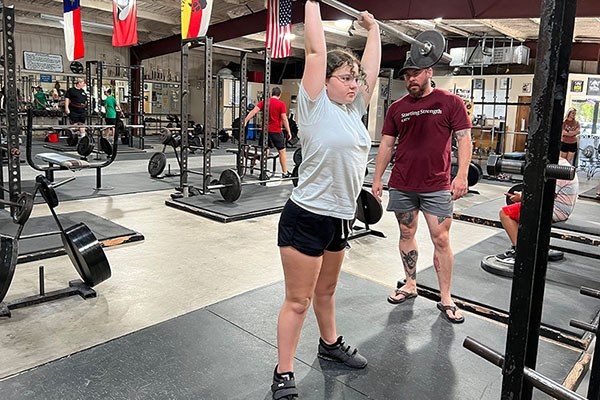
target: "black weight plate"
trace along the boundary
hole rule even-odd
[[[377,224],[375,223],[379,222],[383,215],[383,208],[381,204],[373,194],[366,190],[362,189],[357,201],[356,219],[368,225]]]
[[[59,204],[59,200],[56,192],[53,186],[52,187],[52,182],[42,175],[37,175],[36,180],[40,193],[50,208],[56,208]]]
[[[86,135],[81,138],[80,138],[78,143],[77,146],[77,153],[83,157],[87,157],[88,156],[93,152],[94,148],[94,142],[91,136],[87,135]]]
[[[227,186],[220,189],[220,193],[223,198],[225,202],[232,203],[236,201],[240,198],[242,192],[241,179],[238,174],[234,169],[227,169],[222,172],[220,176],[219,183]]]
[[[423,43],[429,43],[431,47],[430,51],[426,54],[421,50],[421,46],[415,44],[411,45],[410,56],[413,63],[421,69],[432,67],[440,61],[444,53],[446,42],[445,38],[440,32],[433,30],[427,30],[416,36],[416,40]]]
[[[454,180],[458,172],[458,164],[454,163],[452,163],[451,166],[451,170],[450,172],[451,176],[451,180]]]
[[[506,192],[512,194],[513,194],[516,192],[523,192],[523,184],[521,183],[514,185]],[[513,204],[514,203],[510,200],[509,196],[506,196],[506,204],[509,205]]]
[[[582,152],[582,156],[586,158],[592,158],[594,154],[594,150],[593,146],[589,145],[585,147]]]
[[[298,186],[299,167],[299,166],[300,165],[295,165],[292,172],[292,177],[296,178],[294,179],[292,179],[293,186],[296,187]]]
[[[164,145],[168,145],[171,144],[171,143],[173,136],[171,132],[168,128],[162,128],[159,137],[160,142]]]
[[[81,62],[77,61],[74,61],[70,63],[70,69],[72,73],[77,74],[83,74],[84,72],[84,67]]]
[[[480,180],[481,178],[481,174],[479,169],[476,164],[472,163],[470,163],[468,171],[468,186],[471,187],[475,186]]]
[[[68,146],[76,146],[78,142],[79,138],[78,134],[75,132],[71,130],[69,131],[67,131],[67,137],[66,141]]]
[[[66,251],[81,277],[86,284],[92,287],[110,278],[111,274],[110,266],[101,245],[90,229],[84,223],[80,223],[66,229],[61,236]]]
[[[110,142],[106,138],[102,137],[100,140],[100,147],[103,152],[109,156],[111,156],[113,152],[113,147]]]
[[[11,237],[0,235],[0,302],[2,302],[11,284],[17,262],[18,250],[18,241]]]
[[[293,156],[293,160],[295,164],[296,165],[300,165],[302,162],[302,155],[301,148],[299,148],[294,152]]]
[[[227,132],[223,129],[218,132],[218,135],[220,142],[224,143],[229,141],[229,136]]]
[[[149,161],[148,168],[149,175],[154,178],[158,176],[163,172],[165,168],[167,163],[167,159],[165,154],[161,152],[157,152],[152,155]]]
[[[30,216],[33,208],[34,202],[33,196],[25,192],[23,192],[18,195],[17,202],[20,205],[16,209],[13,214],[13,220],[16,224],[23,225],[26,223]]]

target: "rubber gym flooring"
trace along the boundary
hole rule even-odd
[[[83,222],[88,226],[104,247],[109,247],[144,240],[144,235],[88,212],[83,211],[61,214],[57,215],[64,228]],[[18,263],[22,263],[54,257],[66,254],[59,234],[49,236],[19,240],[19,254]],[[59,230],[53,216],[31,217],[23,230],[22,236],[46,232],[55,232]],[[13,224],[10,216],[7,211],[0,211],[0,234],[14,236],[17,230],[17,225]]]
[[[276,339],[275,324],[284,284],[278,282],[147,328],[1,381],[0,388],[3,398],[20,399],[265,399],[270,399],[270,382],[276,358]],[[501,352],[504,348],[506,327],[468,313],[465,324],[453,326],[443,320],[433,302],[422,298],[394,307],[385,302],[389,288],[343,273],[337,293],[339,331],[370,360],[365,370],[351,370],[316,358],[318,334],[314,317],[309,314],[297,353],[296,374],[302,399],[454,399],[469,400],[500,397],[501,370],[463,348],[462,343],[467,334]],[[538,370],[552,379],[570,386],[579,378],[577,370],[581,365],[581,352],[546,340],[540,340]],[[548,398],[536,391],[535,399]]]
[[[599,192],[597,188],[592,188],[580,194],[579,193],[579,197],[587,199],[597,201],[595,202],[600,202],[600,197],[595,193]]]
[[[233,203],[228,203],[223,200],[217,190],[210,195],[190,197],[166,201],[165,205],[224,223],[243,220],[271,214],[279,213],[283,208],[290,196],[293,188],[292,183],[286,182],[275,186],[263,186],[258,184],[243,186],[241,198],[237,201]]]
[[[600,266],[597,260],[567,253],[564,260],[548,263],[548,269],[542,318],[542,324],[576,338],[583,338],[582,331],[569,326],[570,319],[575,319],[591,323],[597,320],[600,309],[600,302],[596,299],[578,294],[581,285],[596,288],[600,287]],[[481,260],[487,255],[500,253],[511,246],[504,232],[501,232],[455,255],[455,264],[452,281],[452,296],[465,302],[485,307],[483,313],[500,320],[508,313],[512,283],[511,279],[494,275],[481,269]],[[432,267],[418,274],[417,281],[420,287],[431,294],[439,293],[436,273]],[[488,310],[498,311],[503,315],[495,315]],[[582,347],[588,345],[585,340]]]

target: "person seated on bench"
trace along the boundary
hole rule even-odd
[[[513,204],[504,207],[499,211],[500,220],[512,244],[511,248],[504,252],[495,256],[497,261],[511,265],[514,265],[516,253],[516,247],[518,232],[518,226],[520,218],[521,204],[522,195],[520,191],[511,195],[507,193]],[[569,218],[574,208],[577,197],[579,184],[577,174],[573,180],[556,180],[556,185],[553,214],[552,219],[553,223],[565,221]],[[569,162],[564,158],[559,158],[559,165],[570,166]]]
[[[282,177],[286,178],[291,176],[287,169],[286,156],[286,140],[282,131],[282,122],[287,132],[287,140],[291,139],[291,131],[287,115],[287,111],[286,104],[280,100],[281,91],[278,87],[274,87],[271,92],[272,96],[269,100],[268,133],[268,138],[269,148],[275,147],[279,154],[279,158],[282,170]],[[264,108],[264,101],[261,101],[246,117],[242,123],[244,128],[253,117]]]

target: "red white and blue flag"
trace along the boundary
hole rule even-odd
[[[291,33],[292,11],[292,0],[268,0],[267,7],[268,11],[268,15],[266,37],[266,48],[271,50],[271,56],[273,59],[289,57],[291,54]]]
[[[114,47],[120,47],[136,45],[138,41],[137,26],[137,7],[136,0],[113,0],[113,23],[114,27],[113,32],[112,43]]]
[[[77,60],[83,58],[85,54],[83,35],[81,25],[80,0],[64,0],[63,4],[64,6],[64,32],[66,48],[66,54],[69,61]]]

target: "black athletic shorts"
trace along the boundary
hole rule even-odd
[[[283,210],[279,221],[278,232],[278,246],[283,247],[290,246],[304,254],[317,257],[323,255],[325,250],[333,252],[337,252],[345,249],[347,245],[350,221],[332,217],[319,215],[308,211],[299,206],[291,200],[288,200]]]
[[[69,120],[71,124],[80,123],[86,124],[86,112],[76,112],[72,110],[71,109],[69,116]]]
[[[278,151],[281,150],[285,149],[285,139],[283,135],[283,133],[279,132],[280,133],[269,132],[269,136],[268,143],[269,147],[271,148],[275,147]]]
[[[570,152],[574,153],[578,150],[578,146],[577,143],[567,143],[561,142],[561,146],[560,151],[563,152]]]
[[[106,125],[116,125],[116,118],[105,118],[105,121]]]

